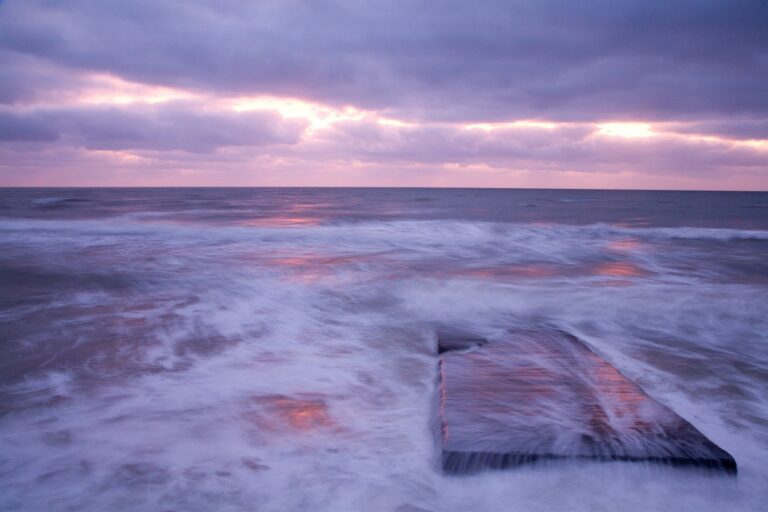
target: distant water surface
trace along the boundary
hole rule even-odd
[[[432,189],[236,189],[0,189],[0,510],[400,510],[765,510],[768,488],[768,193]],[[430,425],[435,393],[436,330],[450,327],[485,335],[538,325],[556,326],[577,336],[655,399],[668,406],[736,458],[740,475],[732,479],[694,470],[618,462],[559,462],[462,477],[442,475],[437,469],[435,440]]]

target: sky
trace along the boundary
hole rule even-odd
[[[364,0],[217,0],[65,0],[0,0],[0,186],[396,186],[768,190],[768,1],[764,0]]]

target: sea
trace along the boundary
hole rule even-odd
[[[0,511],[562,511],[756,511],[768,508],[768,193],[574,190],[282,188],[0,188]],[[557,460],[465,475],[446,474],[438,467],[433,423],[437,365],[436,331],[448,327],[486,334],[551,325],[573,335],[658,402],[682,417],[737,460],[738,474],[641,462]]]

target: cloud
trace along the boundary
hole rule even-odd
[[[768,140],[768,118],[761,119],[741,119],[737,120],[727,119],[723,119],[699,122],[680,125],[675,127],[677,132],[704,135],[718,135],[724,137],[743,140]]]
[[[49,125],[32,116],[17,115],[13,113],[4,112],[0,112],[0,143],[5,142],[49,142],[59,139],[59,133]]]
[[[756,0],[639,2],[622,0],[588,2],[502,0],[481,2],[380,0],[365,2],[279,0],[254,2],[185,0],[102,2],[94,0],[72,0],[65,3],[11,0],[0,5],[0,48],[81,70],[107,72],[135,81],[228,94],[268,94],[299,97],[327,103],[387,111],[402,118],[480,121],[492,119],[539,118],[562,120],[696,118],[704,116],[768,114],[768,55],[768,4]]]
[[[20,104],[60,97],[64,95],[76,92],[83,84],[83,79],[76,70],[71,70],[53,63],[45,59],[0,49],[0,105]],[[0,20],[4,9],[0,3]]]
[[[729,183],[737,175],[742,186],[768,187],[768,4],[757,0],[599,0],[588,2],[521,0],[372,0],[365,2],[334,0],[287,0],[235,1],[173,0],[104,2],[97,0],[0,0],[0,168],[18,184],[26,171],[41,181],[60,167],[87,169],[89,183],[109,183],[109,176],[98,176],[98,165],[135,173],[136,179],[155,180],[152,169],[181,185],[190,173],[219,173],[219,179],[274,184],[281,175],[295,184],[327,183],[317,173],[356,180],[354,169],[364,169],[371,183],[390,183],[373,176],[374,170],[414,185],[417,174],[436,183],[476,183],[472,171],[501,184],[520,183],[509,177],[522,175],[674,177],[676,183]],[[600,129],[600,125],[614,121],[644,123],[633,139]]]
[[[92,106],[88,107],[40,109],[19,113],[12,110],[0,113],[0,141],[25,142],[58,141],[63,145],[98,150],[134,150],[183,151],[197,153],[212,152],[219,148],[231,146],[260,146],[276,144],[297,144],[306,125],[304,121],[283,119],[279,114],[267,111],[233,112],[206,111],[192,103],[170,102],[159,105],[146,105],[138,107]]]
[[[569,123],[545,127],[521,123],[486,129],[453,124],[391,126],[368,119],[338,123],[313,145],[315,158],[344,159],[400,165],[412,163],[442,165],[481,165],[500,168],[548,171],[621,172],[629,170],[651,174],[674,174],[684,176],[699,176],[727,170],[740,170],[765,175],[768,153],[765,149],[739,145],[727,140],[698,140],[675,134],[660,134],[644,138],[632,138],[603,135],[596,126],[582,123]]]

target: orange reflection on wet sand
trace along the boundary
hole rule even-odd
[[[350,271],[361,265],[376,263],[391,265],[397,265],[396,261],[386,257],[380,253],[372,254],[338,254],[315,252],[302,254],[282,255],[250,254],[246,259],[284,272],[284,280],[306,283],[311,283],[319,281],[335,274],[340,270]]]
[[[629,262],[611,262],[598,265],[595,270],[596,275],[612,277],[638,277],[647,275],[647,272],[633,263]]]
[[[308,256],[292,256],[269,258],[267,261],[270,266],[295,267],[313,266],[318,264],[319,257],[315,255]]]
[[[279,395],[263,396],[253,397],[251,402],[258,404],[260,411],[248,413],[249,420],[260,427],[273,431],[281,431],[288,428],[294,431],[312,431],[336,426],[330,415],[326,404],[321,398],[307,397],[302,398]]]
[[[635,239],[631,239],[627,238],[613,241],[605,245],[607,249],[611,251],[622,252],[629,252],[637,250],[643,247],[643,244],[639,241]]]
[[[311,430],[320,427],[330,426],[332,422],[327,410],[327,406],[322,401],[315,401],[285,398],[275,400],[274,404],[276,408],[291,427],[301,430]]]
[[[329,265],[325,265],[321,256],[316,254],[302,255],[272,257],[261,260],[262,263],[275,268],[284,269],[287,273],[282,278],[288,281],[297,282],[308,284],[315,283],[327,277],[332,274],[332,269]]]

